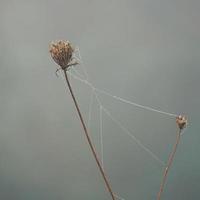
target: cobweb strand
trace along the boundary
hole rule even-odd
[[[150,149],[143,145],[141,141],[139,140],[132,134],[131,133],[128,129],[123,126],[119,120],[115,119],[109,111],[104,107],[99,98],[97,92],[96,94],[96,89],[89,81],[83,80],[71,73],[72,77],[74,77],[76,79],[80,80],[85,83],[90,85],[99,105],[102,109],[116,124],[128,135],[143,149],[155,160],[163,166],[165,166],[165,163],[154,154]],[[102,153],[102,148],[101,150],[101,155]],[[70,73],[69,71],[68,73]]]
[[[100,145],[101,149],[100,147],[101,151],[101,161],[103,169],[104,169],[104,152],[103,137],[103,118],[102,113],[103,109],[101,104],[99,107],[99,111],[100,123]]]
[[[100,149],[101,161],[103,169],[104,169],[104,154],[103,133],[103,112],[114,122],[122,129],[124,133],[125,133],[130,137],[144,150],[155,160],[164,167],[166,164],[148,148],[139,140],[118,120],[109,112],[109,110],[104,107],[100,100],[99,95],[103,94],[117,100],[127,104],[132,105],[139,108],[150,111],[165,115],[172,117],[176,117],[178,115],[176,114],[175,114],[156,109],[151,107],[142,105],[123,98],[112,94],[104,90],[95,87],[89,80],[89,76],[85,67],[83,63],[82,62],[82,67],[84,74],[83,76],[80,72],[77,71],[72,65],[72,70],[74,73],[68,71],[66,72],[70,74],[70,76],[84,83],[90,87],[91,88],[91,92],[89,104],[88,119],[88,129],[90,130],[92,110],[92,106],[94,102],[94,98],[95,98],[99,106],[99,116],[100,136]],[[78,58],[75,54],[75,59],[77,59],[81,62],[82,60],[79,49],[78,47],[75,52],[78,52]],[[125,199],[115,194],[114,194],[117,199],[121,200],[125,200]]]
[[[126,103],[142,109],[143,109],[155,112],[166,115],[173,117],[175,117],[179,115],[167,112],[161,110],[155,109],[151,107],[142,105],[123,98],[115,95],[113,95],[110,93],[104,90],[97,88],[96,87],[92,85],[92,83],[85,79],[80,78],[80,77],[75,75],[70,72],[67,73],[69,73],[76,79],[86,84],[97,91],[99,93],[101,93],[111,97],[124,103]]]

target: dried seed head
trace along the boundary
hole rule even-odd
[[[184,116],[180,115],[176,117],[176,122],[180,130],[181,130],[186,127],[187,123],[187,118]]]
[[[50,48],[49,52],[50,52],[52,57],[57,64],[64,70],[67,69],[67,68],[72,60],[72,57],[74,50],[71,45],[69,41],[63,41],[61,40],[57,42],[52,42],[51,46],[50,44]]]

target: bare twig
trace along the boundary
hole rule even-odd
[[[166,168],[165,168],[162,179],[160,186],[160,189],[157,196],[157,200],[160,200],[161,199],[161,195],[164,189],[164,187],[167,177],[168,173],[174,159],[175,154],[179,143],[180,142],[181,132],[185,127],[187,123],[187,120],[185,116],[181,116],[181,115],[176,118],[176,122],[178,126],[179,129],[177,133],[176,141],[174,145],[173,149],[169,157]]]
[[[166,167],[164,172],[163,175],[162,181],[160,187],[159,194],[158,192],[157,200],[160,200],[161,199],[161,195],[163,191],[167,176],[168,173],[174,158],[177,148],[178,144],[180,140],[180,137],[181,129],[179,129],[177,135],[176,142],[174,146],[173,150],[170,155],[168,160],[167,167]]]
[[[67,83],[69,89],[74,103],[79,117],[84,130],[85,135],[89,144],[90,148],[92,152],[98,167],[100,171],[105,183],[108,190],[112,198],[112,200],[115,200],[115,197],[110,185],[107,177],[101,165],[97,155],[94,147],[91,140],[89,135],[84,121],[81,113],[77,102],[75,97],[70,83],[68,78],[66,70],[62,70],[64,71],[65,79]]]

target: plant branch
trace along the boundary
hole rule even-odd
[[[77,102],[75,97],[70,83],[68,78],[66,70],[62,70],[64,71],[65,79],[67,83],[69,89],[74,103],[77,111],[78,113],[79,118],[83,127],[84,131],[86,137],[91,150],[96,162],[101,174],[103,178],[108,191],[110,194],[112,198],[112,200],[115,200],[115,197],[110,185],[107,177],[101,165],[99,160],[95,149],[93,145],[88,132],[84,121],[80,110]]]
[[[168,173],[173,161],[178,145],[180,140],[181,132],[182,129],[180,127],[177,133],[176,142],[170,155],[168,160],[167,165],[163,174],[162,180],[161,182],[160,189],[157,196],[157,200],[160,200],[161,199],[161,195],[164,189],[164,187],[167,177]]]

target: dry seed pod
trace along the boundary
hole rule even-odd
[[[176,117],[176,122],[180,130],[181,130],[186,127],[187,123],[187,120],[185,116],[180,115]]]
[[[74,50],[71,45],[69,41],[63,41],[61,40],[57,42],[53,42],[50,46],[50,50],[51,56],[56,63],[64,70],[66,70],[70,65],[74,65],[70,62],[72,61],[72,57]]]

